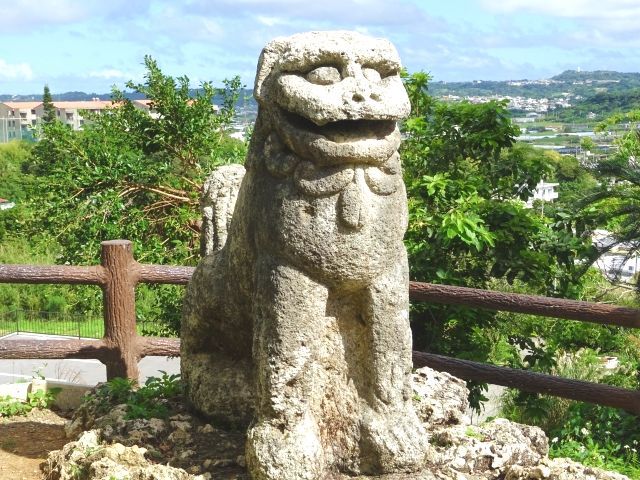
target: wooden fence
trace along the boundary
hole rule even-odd
[[[54,283],[99,285],[103,291],[105,335],[101,340],[0,340],[0,359],[32,359],[92,358],[99,360],[107,366],[107,378],[122,377],[138,380],[138,360],[147,355],[179,356],[180,348],[179,339],[139,336],[136,331],[135,304],[135,287],[139,282],[187,285],[195,268],[138,264],[133,258],[131,242],[124,240],[102,242],[101,265],[84,267],[66,266],[0,265],[0,283]],[[640,310],[601,304],[528,295],[505,293],[461,287],[410,282],[410,297],[412,301],[421,301],[516,312],[635,328],[640,328]],[[632,390],[458,359],[422,352],[413,351],[413,360],[416,367],[428,366],[437,370],[448,372],[463,379],[479,381],[624,409],[640,415],[640,392]]]

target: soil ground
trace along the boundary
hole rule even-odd
[[[35,409],[25,416],[0,417],[0,480],[40,480],[44,478],[39,466],[46,458],[50,451],[60,449],[67,441],[64,431],[65,418],[59,414],[50,410],[43,410]]]

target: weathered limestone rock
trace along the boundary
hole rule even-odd
[[[245,173],[245,167],[236,163],[216,168],[209,176],[203,186],[201,201],[202,218],[201,239],[201,252],[203,256],[210,255],[222,249],[226,242],[228,227],[231,221],[240,185]]]
[[[567,459],[548,459],[548,439],[542,430],[537,427],[519,424],[503,419],[497,419],[479,426],[471,425],[468,415],[468,391],[463,381],[446,373],[424,367],[414,372],[414,402],[418,413],[430,435],[430,443],[426,471],[413,477],[403,477],[403,480],[413,479],[464,480],[530,480],[538,479],[561,480],[629,480],[625,475],[585,466]]]
[[[396,122],[409,114],[409,102],[399,76],[400,61],[391,43],[350,32],[314,32],[273,40],[261,53],[254,91],[260,107],[232,220],[224,247],[202,259],[187,290],[182,328],[182,371],[192,405],[216,421],[249,427],[246,451],[247,466],[254,479],[323,479],[339,473],[348,475],[411,472],[422,469],[428,445],[426,433],[412,406],[411,335],[408,320],[408,275],[407,256],[402,241],[407,222],[406,198],[398,152],[400,137]],[[227,220],[212,209],[210,224],[223,225]],[[207,198],[219,198],[212,182]]]
[[[49,480],[76,480],[80,478],[95,480],[127,479],[134,480],[205,480],[202,476],[195,477],[180,469],[168,466],[149,463],[145,457],[146,449],[135,446],[128,447],[119,443],[111,444],[104,444],[101,440],[99,430],[91,430],[81,434],[77,441],[66,444],[63,449],[51,453],[43,469]]]
[[[427,367],[415,370],[413,386],[414,394],[414,404],[415,410],[428,432],[452,425],[467,425],[471,423],[469,415],[470,411],[466,382],[445,372],[439,372]]]
[[[170,416],[165,419],[128,419],[126,405],[103,405],[98,402],[85,402],[69,423],[92,431],[74,436],[76,440],[59,451],[51,452],[44,468],[50,479],[91,480],[109,478],[204,480],[249,480],[243,448],[246,441],[245,432],[231,432],[217,428],[202,418],[187,413],[185,404],[177,399],[169,404]],[[425,468],[420,472],[387,474],[374,477],[379,480],[630,480],[626,476],[582,465],[571,460],[547,458],[548,441],[540,429],[499,419],[480,426],[470,425],[468,415],[467,390],[463,381],[444,373],[422,367],[413,374],[413,404],[431,437]],[[372,476],[357,476],[339,473],[328,477],[332,480],[371,480]]]

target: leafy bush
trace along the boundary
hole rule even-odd
[[[116,378],[98,386],[95,391],[85,397],[83,404],[94,408],[98,415],[105,414],[115,405],[126,404],[127,412],[125,418],[129,419],[144,418],[166,418],[169,413],[168,403],[181,395],[183,391],[183,385],[178,374],[169,375],[161,370],[162,375],[158,377],[149,377],[142,387],[136,388],[134,380]]]
[[[523,423],[535,424],[543,428],[551,439],[550,450],[550,457],[568,457],[587,465],[618,471],[633,478],[640,478],[640,463],[638,453],[640,446],[640,418],[623,410],[548,396],[510,390],[505,396],[502,413],[509,419]],[[633,357],[620,356],[621,366],[612,374],[607,374],[601,369],[598,352],[590,349],[583,349],[574,354],[560,354],[556,356],[555,366],[547,371],[555,375],[571,378],[609,384],[634,390],[640,387],[638,376],[638,363]]]
[[[563,426],[551,431],[550,457],[569,457],[587,465],[618,471],[633,478],[640,478],[640,458],[638,454],[640,447],[640,418],[636,416],[619,409],[583,403],[574,403],[569,408],[566,415],[567,419]]]
[[[49,409],[53,404],[57,395],[61,392],[61,388],[51,388],[46,391],[39,390],[37,391],[28,393],[26,402],[21,401],[10,396],[0,397],[0,417],[9,417],[19,415],[25,415],[35,408],[36,409]]]
[[[33,409],[28,403],[22,402],[12,397],[8,396],[3,396],[5,397],[0,397],[0,417],[9,417],[19,415],[25,415]]]

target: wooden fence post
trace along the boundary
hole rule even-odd
[[[105,362],[107,370],[107,379],[118,377],[128,378],[137,381],[139,376],[138,361],[140,357],[136,327],[135,298],[135,288],[137,281],[137,262],[133,259],[132,242],[125,240],[112,240],[101,242],[101,264],[106,274],[106,283],[102,286],[103,292],[103,302],[105,329],[105,342],[110,352],[109,357]]]

